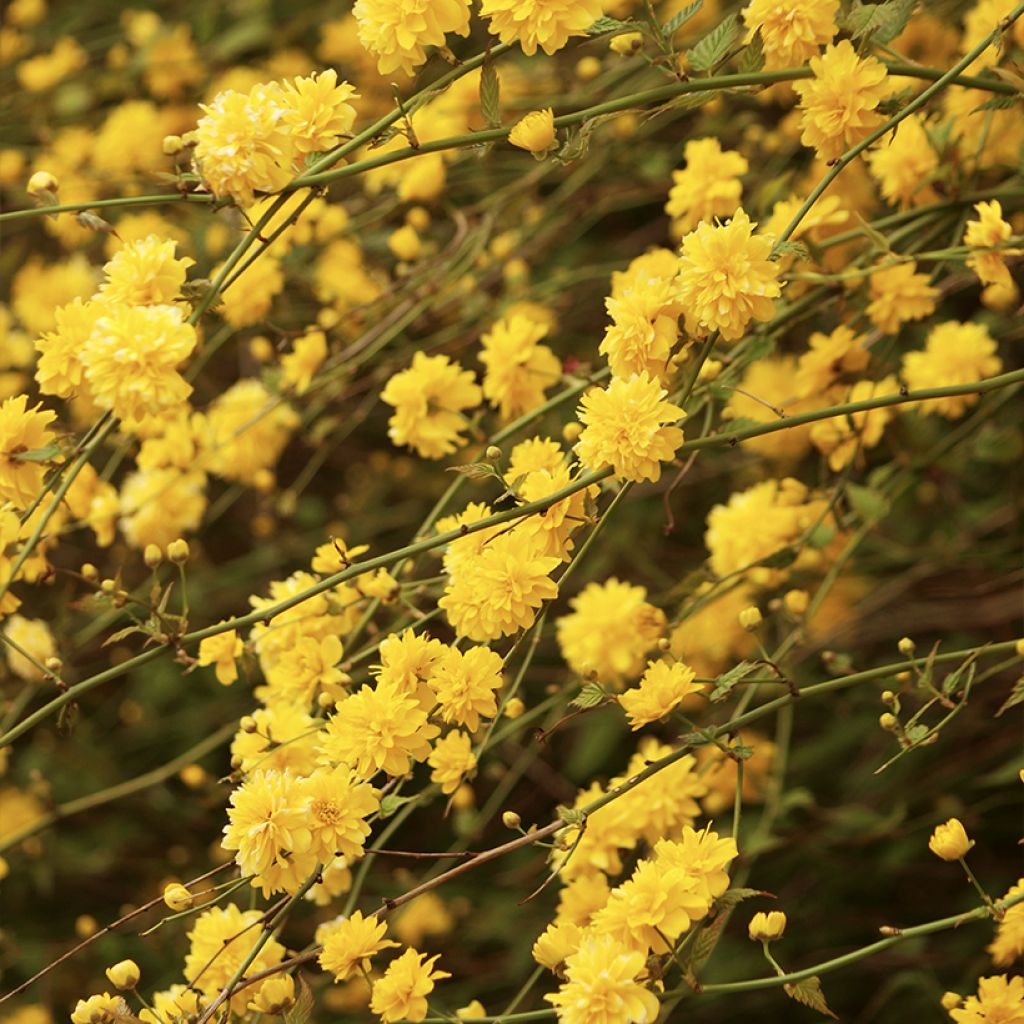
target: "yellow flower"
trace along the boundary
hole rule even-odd
[[[131,1015],[126,1001],[120,996],[111,996],[108,992],[101,995],[95,995],[85,999],[79,999],[71,1016],[72,1024],[113,1024]]]
[[[518,121],[509,132],[508,140],[510,144],[536,154],[546,153],[555,143],[555,128],[552,107],[529,112]]]
[[[56,42],[52,51],[35,56],[18,64],[16,68],[17,81],[22,88],[29,92],[45,92],[88,64],[88,54],[72,36],[62,36]]]
[[[35,375],[40,391],[45,394],[68,399],[81,384],[83,371],[80,354],[92,332],[98,317],[104,313],[106,308],[103,303],[77,299],[55,310],[55,330],[44,333],[33,343],[39,355]]]
[[[626,379],[614,378],[606,389],[593,388],[583,396],[577,416],[585,426],[575,446],[580,462],[590,470],[610,465],[617,479],[635,481],[648,480],[657,481],[661,474],[661,462],[671,460],[683,439],[683,431],[674,424],[686,416],[682,409],[665,400],[667,392],[644,372]]]
[[[660,662],[650,662],[638,686],[627,690],[618,696],[618,701],[623,707],[630,722],[630,728],[635,731],[643,726],[666,716],[682,701],[691,694],[701,692],[701,684],[694,684],[695,672],[688,666],[680,662]]]
[[[997,200],[989,202],[978,202],[974,208],[980,219],[967,222],[964,237],[964,244],[978,250],[990,250],[973,252],[966,264],[974,270],[982,284],[996,284],[1011,288],[1013,282],[1005,263],[1006,256],[1020,252],[1006,248],[996,249],[1014,234],[1011,225],[1003,219],[1001,204]]]
[[[544,391],[560,380],[562,363],[548,347],[538,343],[548,333],[546,327],[518,313],[498,321],[482,336],[480,360],[486,368],[483,384],[483,393],[492,406],[500,408],[502,418],[508,420],[537,407],[544,401]]]
[[[963,825],[957,818],[951,818],[944,824],[937,826],[929,840],[929,849],[937,856],[946,861],[952,861],[962,859],[974,844],[968,837]]]
[[[470,0],[357,0],[353,12],[357,23],[359,39],[368,52],[377,58],[377,69],[384,77],[399,69],[410,77],[416,68],[427,60],[426,46],[444,46],[446,33],[454,32],[461,36],[469,35],[470,24]]]
[[[406,694],[428,702],[424,710],[429,711],[434,702],[433,694],[426,685],[436,663],[447,648],[438,640],[415,634],[412,629],[406,629],[403,633],[388,635],[377,648],[381,661],[380,665],[371,670],[376,677],[378,685],[392,686]],[[428,692],[421,697],[424,688]]]
[[[810,430],[811,441],[820,452],[828,457],[829,467],[837,473],[851,462],[859,450],[865,450],[875,447],[881,440],[885,427],[895,414],[890,406],[853,413],[816,422]],[[858,381],[846,396],[845,401],[855,403],[886,395],[896,395],[899,391],[899,384],[894,376],[889,375],[879,381]]]
[[[372,957],[386,948],[397,948],[399,944],[384,938],[387,927],[386,920],[376,915],[365,916],[357,909],[350,916],[339,921],[332,927],[323,941],[323,949],[318,957],[319,966],[335,975],[335,981],[342,982],[358,969],[368,971]]]
[[[282,380],[298,394],[304,393],[327,356],[327,342],[325,332],[313,330],[295,339],[292,351],[284,356],[281,361],[282,373]]]
[[[277,1016],[285,1014],[296,1002],[294,978],[290,975],[280,974],[268,978],[259,985],[248,1005],[248,1009],[258,1014]]]
[[[960,1008],[949,1009],[950,1016],[956,1024],[1024,1024],[1024,977],[1016,976],[1009,978],[1005,975],[979,978],[977,996],[969,996]]]
[[[444,794],[451,794],[458,788],[464,777],[475,770],[477,762],[469,735],[461,730],[454,730],[438,741],[427,760],[428,765],[432,768],[431,781],[440,785]]]
[[[241,771],[247,773],[256,769],[288,771],[294,776],[305,776],[312,773],[316,766],[317,723],[303,709],[289,702],[277,701],[256,710],[251,716],[255,729],[250,732],[241,728],[234,738],[231,747],[232,763],[237,763]]]
[[[479,405],[483,395],[471,371],[465,370],[445,356],[429,356],[417,351],[410,368],[391,377],[381,394],[381,399],[396,409],[388,423],[388,434],[394,444],[411,446],[424,458],[438,459],[453,452],[466,441],[459,435],[468,425],[468,420],[462,411]]]
[[[913,114],[901,122],[892,136],[866,158],[872,177],[879,183],[882,195],[888,202],[906,205],[918,205],[934,201],[938,196],[929,181],[938,167],[939,159],[926,130],[923,117]]]
[[[309,77],[298,77],[285,84],[283,91],[284,112],[281,120],[289,133],[299,153],[305,154],[325,151],[335,146],[341,137],[350,131],[355,121],[356,111],[349,101],[359,98],[353,86],[346,82],[338,83],[336,71],[332,68]]]
[[[372,1012],[380,1016],[383,1024],[404,1020],[415,1022],[423,1020],[427,1013],[428,1005],[426,997],[433,989],[436,981],[451,976],[448,972],[433,969],[439,956],[428,957],[409,947],[404,953],[390,964],[382,977],[374,983],[370,1008]]]
[[[741,338],[751,320],[769,320],[774,314],[774,299],[782,293],[778,281],[779,265],[769,259],[772,247],[771,238],[753,235],[755,226],[742,208],[738,208],[730,221],[714,226],[704,221],[682,239],[678,281],[681,301],[690,332],[718,330],[724,340],[732,341]]]
[[[1005,967],[1024,955],[1024,902],[1018,902],[1004,912],[1002,919],[998,922],[996,936],[987,949],[995,964]],[[1007,900],[1024,895],[1024,878],[1022,878],[1003,895],[1002,900]]]
[[[111,303],[122,303],[130,305],[155,305],[170,304],[179,298],[188,268],[195,262],[187,257],[175,258],[176,241],[164,240],[153,234],[143,239],[126,243],[103,268],[107,279],[99,288],[98,298]]]
[[[190,908],[194,903],[194,897],[187,888],[179,883],[173,883],[165,887],[163,894],[163,901],[168,908],[175,912],[179,912]]]
[[[780,911],[766,912],[757,912],[748,924],[748,936],[755,942],[767,942],[781,938],[785,930],[787,922],[786,915]]]
[[[541,966],[552,971],[560,970],[567,958],[578,950],[583,936],[583,930],[579,924],[564,920],[551,923],[534,943],[532,949],[533,959]],[[605,876],[598,874],[601,879]]]
[[[1002,361],[996,353],[997,346],[983,323],[948,321],[937,325],[928,334],[924,351],[906,353],[903,359],[902,376],[911,391],[934,387],[969,384],[997,374],[1002,370]],[[976,393],[935,399],[913,406],[922,415],[938,414],[952,420],[961,416],[979,399]]]
[[[544,996],[545,1000],[553,1004],[560,1024],[648,1024],[656,1019],[660,1006],[657,996],[636,979],[645,969],[645,953],[620,944],[613,936],[607,935],[585,936],[578,950],[567,957],[565,969],[566,981],[556,993]]]
[[[928,275],[916,273],[916,261],[910,261],[879,269],[871,274],[869,282],[871,301],[867,308],[867,313],[872,323],[882,331],[889,334],[896,333],[902,323],[927,317],[934,311],[939,290],[928,283]]]
[[[85,376],[96,404],[102,408],[111,409],[119,419],[142,420],[184,402],[193,390],[176,370],[193,351],[197,343],[195,328],[184,321],[181,309],[170,305],[148,306],[113,306],[96,320],[93,331],[81,353]]]
[[[152,543],[163,549],[185,533],[193,531],[199,525],[206,507],[206,475],[200,472],[182,472],[174,468],[134,472],[123,481],[120,494],[120,527],[128,544],[138,550],[144,550],[147,545]]]
[[[859,58],[849,39],[828,46],[821,56],[811,57],[809,61],[813,76],[810,80],[793,83],[800,98],[802,143],[814,149],[823,160],[835,160],[846,150],[862,140],[883,123],[884,117],[876,108],[891,91],[885,66],[872,57]]]
[[[9,617],[3,624],[3,634],[11,642],[4,645],[7,662],[12,673],[27,682],[34,683],[40,682],[46,677],[41,665],[45,666],[47,660],[57,656],[57,648],[52,632],[45,621],[28,619],[16,614]]]
[[[125,959],[106,969],[105,973],[109,981],[117,988],[123,990],[129,990],[135,988],[140,978],[140,970],[137,964],[129,959]]]
[[[59,189],[58,179],[50,171],[41,170],[33,173],[30,177],[26,186],[27,193],[34,198],[50,202],[55,202],[55,195]]]
[[[739,206],[742,189],[740,178],[749,170],[748,160],[738,152],[731,150],[723,151],[717,137],[689,140],[684,149],[685,168],[672,173],[673,182],[664,210],[672,219],[672,229],[679,236],[687,233],[702,221],[710,221],[714,218],[732,216]]]
[[[54,412],[42,409],[41,403],[29,409],[27,396],[22,394],[5,399],[0,406],[0,500],[10,502],[17,508],[27,508],[41,490],[49,459],[44,455],[39,459],[31,453],[40,453],[51,446],[54,436],[47,426],[57,418]]]
[[[410,224],[404,224],[388,237],[388,247],[397,259],[407,262],[413,262],[421,255],[423,247],[420,237],[415,228]]]
[[[795,392],[802,397],[812,397],[822,402],[840,375],[857,373],[865,369],[870,359],[864,336],[855,334],[849,327],[841,325],[829,334],[815,332],[810,337],[808,350],[799,357],[795,381]]]
[[[201,666],[215,666],[215,674],[219,683],[226,686],[232,684],[238,677],[236,659],[242,654],[243,644],[236,631],[232,629],[203,639],[200,643],[197,662]]]
[[[490,21],[489,30],[504,43],[509,44],[519,41],[525,54],[532,56],[539,45],[549,56],[564,47],[570,36],[583,36],[591,25],[603,15],[603,0],[483,0],[480,13]]]
[[[312,833],[313,852],[320,864],[327,864],[339,855],[353,861],[361,857],[366,838],[372,829],[365,819],[378,811],[380,803],[376,790],[369,784],[357,778],[347,766],[341,765],[331,769],[320,768],[302,782],[301,788],[308,803],[308,823]]]
[[[839,0],[752,0],[742,12],[742,17],[752,36],[759,28],[762,38],[766,70],[801,66],[818,54],[819,46],[831,42],[837,31],[835,20]]]
[[[463,652],[455,648],[446,650],[436,665],[429,681],[440,705],[440,715],[443,721],[465,726],[471,733],[479,727],[480,718],[493,718],[497,709],[495,692],[502,686],[502,658],[487,646],[475,646]]]
[[[638,271],[627,275],[623,283],[604,302],[612,322],[606,329],[599,350],[607,359],[613,376],[625,378],[642,373],[667,384],[672,350],[679,338],[678,316],[682,313],[674,278],[675,262],[673,259],[672,274],[666,276]]]

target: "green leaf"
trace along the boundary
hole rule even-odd
[[[768,897],[774,895],[766,891],[749,888],[732,888],[727,890],[714,901],[714,907],[717,913],[727,910],[731,910],[741,902],[747,899],[760,896]]]
[[[734,687],[758,668],[757,663],[742,661],[731,669],[717,678],[714,688],[709,696],[709,700],[713,702],[719,702],[725,699]]]
[[[7,455],[11,460],[25,462],[43,462],[48,461],[60,454],[60,449],[54,445],[50,445],[43,448],[33,449],[20,452],[12,452]]]
[[[285,1024],[308,1024],[313,1011],[314,1000],[308,983],[300,975],[299,980],[299,992],[295,1003],[291,1009],[285,1013],[283,1017]]]
[[[447,471],[454,472],[467,477],[472,480],[481,480],[493,477],[501,480],[500,475],[492,464],[488,462],[475,462],[457,466],[447,467]]]
[[[777,243],[774,249],[773,259],[777,259],[785,255],[794,255],[799,259],[805,261],[809,259],[810,254],[807,245],[803,242],[789,239],[784,241]]]
[[[890,502],[885,495],[868,487],[851,483],[846,486],[845,492],[851,508],[867,523],[875,523],[884,518],[890,510]]]
[[[586,816],[582,810],[574,809],[561,805],[557,807],[557,813],[560,820],[571,826],[582,826],[586,820]]]
[[[587,30],[587,35],[592,36],[599,36],[614,32],[618,33],[632,31],[636,29],[636,24],[630,21],[626,21],[604,16],[595,21]]]
[[[502,121],[500,111],[500,83],[493,60],[486,60],[481,72],[479,95],[482,115],[488,128],[498,128],[502,126]]]
[[[591,708],[600,704],[607,696],[606,692],[600,684],[595,682],[591,682],[586,684],[571,702],[571,706],[582,708]]]
[[[784,991],[794,1000],[824,1015],[835,1019],[839,1019],[828,1007],[823,994],[820,981],[816,975],[798,982],[784,985]]]
[[[945,677],[942,683],[941,690],[944,695],[951,696],[961,685],[962,679],[965,690],[969,690],[973,682],[977,666],[976,661],[977,653],[968,659]]]
[[[764,65],[764,56],[762,39],[759,30],[744,49],[741,54],[738,66],[739,73],[748,74],[760,71]]]
[[[557,154],[556,159],[562,163],[568,163],[580,159],[588,153],[591,135],[598,125],[612,115],[604,115],[585,120],[575,132],[571,133]]]
[[[844,27],[848,29],[854,39],[858,39],[872,36],[875,41],[883,43],[891,42],[903,31],[916,4],[916,0],[887,0],[883,3],[865,3],[861,0],[855,0],[845,20]]]
[[[380,806],[380,815],[381,819],[385,819],[391,816],[401,807],[406,804],[417,801],[419,798],[417,795],[406,797],[395,794],[388,794],[382,800]]]
[[[1014,685],[1009,695],[995,714],[995,717],[999,717],[1006,711],[1014,707],[1024,703],[1024,676],[1021,676]]]
[[[736,14],[730,14],[692,48],[687,51],[687,56],[691,69],[698,71],[710,71],[728,55],[735,41],[739,28]]]
[[[670,37],[702,9],[704,0],[695,0],[679,11],[662,26],[662,31],[665,36]]]

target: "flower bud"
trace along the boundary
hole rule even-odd
[[[944,824],[938,826],[933,833],[929,841],[929,849],[940,858],[947,861],[952,861],[962,859],[974,844],[968,837],[963,825],[957,818],[951,818]]]
[[[787,920],[785,913],[778,911],[756,913],[749,923],[748,932],[751,939],[758,942],[769,942],[781,938],[786,928]]]
[[[582,425],[575,421],[565,424],[562,430],[562,438],[569,444],[574,444],[578,439],[582,431]]]
[[[143,556],[145,565],[150,569],[155,569],[163,562],[163,553],[160,547],[153,543],[145,545]]]
[[[1015,648],[1015,654],[1018,656],[1024,656],[1024,639],[1020,639],[1016,641]]]
[[[123,990],[134,989],[140,980],[140,970],[137,964],[131,959],[125,959],[106,969],[105,974],[109,981],[117,988]]]
[[[103,593],[109,595],[115,593],[117,589],[117,584],[115,580],[111,578],[106,578],[100,583],[100,588]]]
[[[162,141],[162,150],[165,155],[172,156],[176,155],[186,148],[181,136],[172,134],[164,137]]]
[[[889,712],[885,712],[879,717],[878,724],[883,730],[890,731],[895,731],[899,724],[898,720],[895,715]]]
[[[241,717],[240,724],[241,731],[250,734],[257,732],[259,727],[254,717],[248,715]]]
[[[95,934],[99,929],[99,925],[97,921],[92,915],[82,914],[77,917],[74,923],[75,934],[80,938],[88,938]]]
[[[806,590],[794,589],[787,591],[783,598],[783,602],[784,606],[789,613],[795,616],[801,616],[805,614],[809,605],[809,596]]]
[[[194,897],[186,887],[179,883],[172,883],[165,887],[163,894],[163,900],[166,906],[173,911],[178,912],[190,909],[194,903]]]
[[[945,1010],[950,1011],[959,1007],[963,1001],[963,997],[956,993],[948,990],[941,998],[940,1003]]]
[[[390,235],[387,241],[388,247],[396,258],[405,262],[413,262],[419,257],[422,251],[422,243],[416,229],[410,224],[405,224]]]
[[[501,459],[502,453],[501,448],[495,445],[489,445],[485,452],[485,457],[491,461],[497,461]]]
[[[701,381],[708,382],[712,382],[717,379],[722,370],[723,366],[722,361],[708,359],[701,366],[698,376]]]
[[[505,811],[502,816],[502,821],[506,828],[513,829],[519,829],[521,826],[521,819],[520,815],[513,811]]]
[[[80,567],[80,574],[86,579],[92,581],[96,580],[98,577],[98,570],[94,564],[86,562]]]
[[[914,641],[908,637],[903,637],[898,644],[898,649],[900,653],[906,656],[912,656],[916,648],[916,645]]]
[[[609,48],[614,52],[626,56],[633,54],[642,48],[643,42],[643,37],[641,32],[631,32],[615,36],[609,43]]]
[[[59,181],[53,174],[47,171],[37,171],[30,176],[26,189],[29,195],[42,202],[56,203],[56,194],[59,189]]]
[[[512,720],[521,716],[525,710],[525,704],[519,697],[512,697],[504,704],[504,716]]]
[[[63,665],[62,659],[56,656],[52,656],[45,659],[44,665],[48,671],[54,674],[58,674],[62,671]]]
[[[751,632],[755,630],[762,624],[763,618],[759,609],[755,606],[748,606],[740,611],[738,618],[739,623],[744,630]]]
[[[580,81],[587,82],[592,80],[598,76],[601,72],[602,68],[600,60],[596,57],[592,56],[588,56],[580,59],[577,63],[575,69],[576,76]]]
[[[422,232],[428,229],[431,223],[430,213],[423,206],[416,206],[409,209],[406,213],[405,218],[406,222],[418,232]]]
[[[188,561],[190,554],[190,549],[187,541],[182,538],[178,538],[170,543],[167,548],[167,555],[170,560],[177,565],[181,565]]]
[[[513,126],[508,137],[511,144],[535,154],[542,154],[552,147],[555,141],[555,131],[552,108],[530,112]]]
[[[282,1015],[294,1006],[296,1000],[295,993],[295,984],[292,976],[280,974],[270,977],[260,985],[248,1008],[256,1013],[277,1016]]]
[[[200,765],[196,763],[192,763],[183,767],[179,773],[180,780],[187,786],[192,789],[198,789],[205,785],[209,777],[207,771]]]

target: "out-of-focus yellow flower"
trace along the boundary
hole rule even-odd
[[[553,112],[551,108],[529,112],[513,126],[508,137],[510,144],[536,154],[543,154],[551,148],[555,141],[555,130]]]

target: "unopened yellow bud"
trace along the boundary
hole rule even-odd
[[[132,959],[125,959],[106,969],[105,974],[112,985],[121,990],[130,990],[136,987],[141,975],[138,965]]]
[[[495,445],[489,445],[485,452],[485,457],[491,461],[496,461],[500,460],[502,456],[502,452],[501,448]]]
[[[163,901],[168,908],[175,912],[181,912],[190,909],[194,903],[194,897],[186,887],[179,883],[172,883],[165,887],[163,894]]]
[[[145,546],[143,557],[147,567],[151,569],[155,569],[163,562],[163,553],[160,547],[154,543],[150,543]]]
[[[92,915],[84,914],[76,918],[74,926],[76,935],[80,938],[88,938],[95,934],[99,928],[98,922]]]
[[[929,841],[929,849],[940,858],[947,861],[952,861],[962,859],[974,844],[969,838],[961,822],[955,818],[951,818],[944,824],[938,826],[933,833]]]
[[[59,181],[50,171],[37,171],[31,175],[27,184],[26,190],[30,196],[43,202],[56,203],[56,194],[59,189]]]
[[[502,816],[502,821],[506,828],[513,829],[519,829],[521,826],[521,819],[520,815],[513,811],[505,811]]]
[[[749,936],[753,941],[762,942],[769,942],[781,938],[786,928],[787,920],[785,913],[778,911],[756,913],[749,923],[748,932]]]
[[[759,609],[755,606],[748,606],[740,611],[738,618],[739,623],[744,630],[750,631],[754,631],[762,624],[763,618]]]
[[[522,715],[525,710],[525,704],[519,697],[512,697],[504,704],[504,716],[512,720],[516,719]]]
[[[241,731],[250,734],[257,732],[259,727],[254,717],[248,715],[241,717],[240,724]]]
[[[164,137],[162,141],[162,150],[165,155],[173,156],[181,152],[186,148],[181,136],[172,134]]]
[[[575,421],[565,424],[562,430],[562,438],[569,444],[574,444],[578,439],[582,431],[582,425]]]
[[[708,359],[702,365],[698,375],[700,380],[707,382],[712,382],[717,379],[722,370],[723,366],[722,361]]]
[[[100,583],[100,588],[103,593],[109,595],[115,593],[117,589],[117,584],[115,580],[111,578],[106,578]]]
[[[898,644],[898,649],[900,653],[908,657],[912,655],[916,649],[916,645],[914,641],[908,637],[903,637]]]
[[[899,722],[895,715],[889,712],[884,712],[879,718],[878,722],[880,727],[887,731],[894,731],[898,726]]]
[[[524,116],[511,130],[508,137],[510,144],[536,154],[543,154],[552,147],[555,141],[555,131],[553,113],[551,107],[543,110],[533,111]]]
[[[463,783],[456,788],[451,798],[452,807],[458,810],[465,810],[473,807],[475,802],[475,795],[471,785]]]
[[[423,206],[416,206],[409,209],[406,213],[405,217],[406,223],[419,232],[427,231],[431,223],[431,217],[429,212]]]
[[[585,82],[591,81],[601,73],[602,68],[601,61],[596,57],[592,56],[588,56],[580,59],[577,63],[575,69],[576,76],[580,81]]]
[[[643,37],[641,32],[631,32],[615,36],[609,43],[609,48],[614,52],[626,56],[630,55],[640,50],[643,45]]]
[[[886,690],[882,692],[880,699],[883,703],[890,706],[895,703],[896,697],[894,692],[890,690]]]
[[[187,541],[182,538],[178,538],[170,543],[167,548],[167,555],[170,561],[180,566],[189,560],[190,554],[190,549]]]
[[[950,1011],[960,1006],[964,998],[957,993],[951,991],[947,991],[941,998],[940,1003],[945,1010]]]
[[[1015,651],[1016,655],[1020,656],[1024,656],[1024,639],[1021,639],[1016,642],[1015,647]]]
[[[48,671],[55,674],[59,674],[63,667],[63,661],[58,657],[53,656],[46,658],[44,665]]]
[[[665,653],[669,652],[671,648],[671,643],[669,639],[665,637],[660,637],[657,642],[657,647],[660,652]]]
[[[805,614],[809,605],[809,596],[806,590],[795,589],[786,592],[783,598],[783,602],[784,606],[789,613],[795,616],[801,616]]]
[[[197,789],[205,785],[209,778],[207,771],[200,765],[195,762],[184,767],[179,773],[180,780],[187,786],[192,789]]]
[[[96,580],[98,577],[98,569],[91,563],[83,563],[80,569],[81,575],[86,579],[92,581]]]
[[[419,257],[422,251],[422,243],[416,230],[412,225],[407,223],[393,232],[388,239],[388,245],[395,258],[407,262],[413,262]]]

